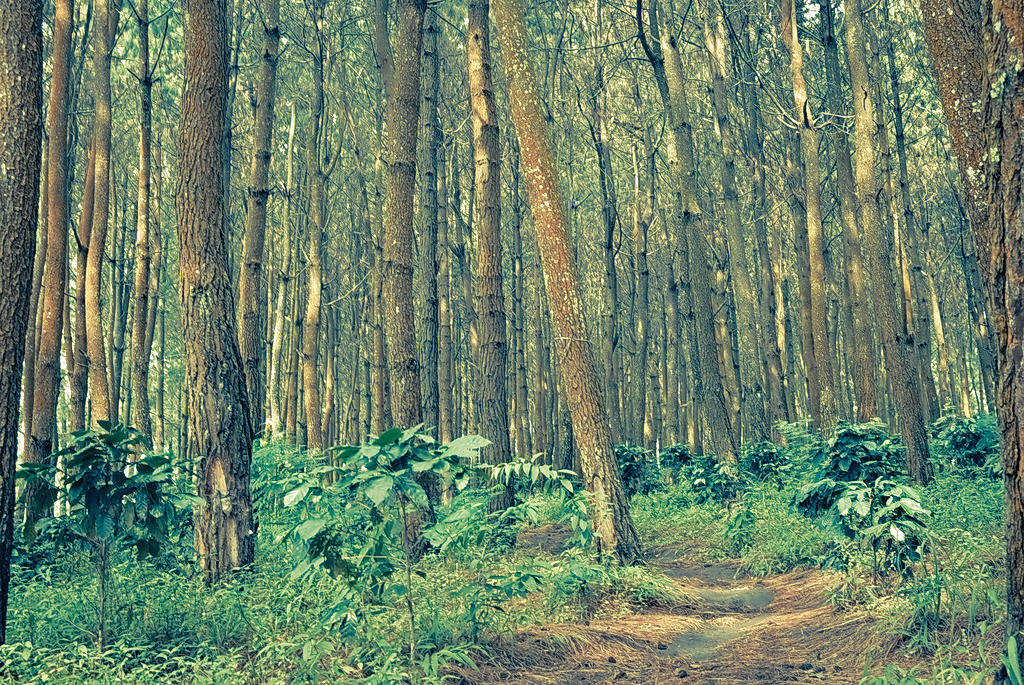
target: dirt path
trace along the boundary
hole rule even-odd
[[[588,625],[558,624],[518,631],[514,646],[498,651],[492,663],[477,672],[459,672],[465,685],[500,683],[565,684],[569,685],[674,683],[707,685],[809,683],[854,684],[860,681],[864,660],[863,651],[871,631],[870,620],[862,613],[834,613],[825,596],[826,581],[836,581],[815,569],[756,579],[741,576],[736,563],[698,564],[680,558],[680,550],[662,549],[654,553],[648,564],[662,571],[681,592],[693,599],[692,605],[653,609],[623,618],[591,621]]]

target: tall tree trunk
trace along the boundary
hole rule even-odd
[[[514,271],[514,329],[515,403],[514,425],[516,453],[519,458],[531,458],[533,454],[529,433],[528,388],[526,359],[525,283],[521,229],[523,216],[520,189],[519,147],[513,141],[510,145],[513,151],[511,168],[512,220]]]
[[[690,351],[694,396],[703,399],[696,407],[701,434],[706,446],[723,461],[735,462],[737,450],[728,417],[723,388],[723,368],[718,364],[711,301],[710,249],[708,243],[708,235],[697,198],[696,173],[693,154],[693,136],[682,65],[674,35],[663,26],[659,26],[658,5],[656,1],[651,5],[650,20],[653,42],[648,43],[643,25],[642,6],[638,4],[636,16],[638,31],[647,57],[652,65],[659,90],[674,139],[668,150],[673,183],[672,224],[679,233],[674,242],[674,251],[683,258],[676,275],[688,278]]]
[[[61,338],[63,326],[65,293],[67,285],[68,217],[67,159],[69,80],[73,6],[73,0],[56,0],[55,7],[50,98],[48,107],[46,127],[49,137],[47,170],[48,174],[47,249],[43,294],[42,323],[39,340],[32,428],[24,457],[25,463],[41,463],[48,459],[55,448],[56,408],[59,384]],[[30,543],[35,537],[35,524],[39,514],[34,505],[35,488],[28,486],[24,495],[26,502],[24,529],[24,539]],[[28,77],[22,79],[25,88],[31,87]]]
[[[39,205],[37,209],[38,219],[31,292],[27,317],[26,336],[24,345],[23,380],[21,402],[21,419],[26,443],[32,429],[32,414],[34,401],[38,333],[37,322],[41,313],[39,305],[42,292],[47,246],[47,224],[48,188],[47,179],[48,145],[44,134],[42,142],[42,166],[40,183],[41,187]]]
[[[739,354],[742,419],[741,423],[743,442],[758,442],[769,441],[771,437],[770,424],[765,410],[766,398],[764,383],[762,357],[758,336],[757,312],[741,218],[741,210],[735,170],[738,153],[729,116],[731,86],[726,79],[725,26],[722,12],[717,0],[702,0],[705,45],[712,81],[712,92],[716,125],[718,130],[722,157],[720,172],[725,209],[725,232],[728,245],[730,272],[736,306],[737,334]]]
[[[95,168],[95,196],[87,266],[85,277],[85,310],[89,364],[89,377],[93,424],[102,421],[117,421],[117,416],[111,414],[109,382],[107,372],[106,350],[104,346],[100,297],[102,272],[108,228],[110,221],[111,171],[111,126],[110,63],[112,48],[112,39],[115,34],[118,14],[110,11],[110,0],[96,0],[93,55],[94,91],[96,114],[93,135],[96,155]]]
[[[88,388],[89,359],[88,354],[85,308],[85,277],[88,259],[88,248],[92,225],[94,201],[95,173],[95,143],[93,139],[88,160],[76,248],[75,295],[74,364],[69,371],[70,404],[69,409],[71,430],[78,431],[85,429]]]
[[[132,361],[132,408],[131,423],[152,443],[152,427],[150,416],[148,377],[151,339],[148,334],[149,297],[156,298],[157,293],[149,293],[150,277],[150,187],[151,165],[152,102],[149,57],[149,21],[148,0],[138,0],[135,10],[139,32],[140,130],[137,225],[135,249],[136,266],[134,289],[134,312],[131,337]]]
[[[285,346],[285,319],[290,318],[294,323],[294,317],[286,317],[287,294],[297,276],[293,268],[296,247],[292,244],[291,209],[294,191],[293,172],[294,148],[294,139],[296,127],[296,104],[292,102],[286,158],[286,182],[284,192],[284,204],[281,221],[284,235],[282,243],[283,250],[276,305],[268,387],[271,414],[270,421],[270,428],[273,433],[281,432],[284,413],[282,409],[282,394],[285,389],[281,384],[282,366],[282,352]]]
[[[0,5],[0,137],[4,142],[0,150],[0,224],[4,229],[0,252],[0,323],[0,399],[0,645],[5,643],[14,523],[15,475],[18,440],[19,396],[27,330],[30,324],[30,289],[24,285],[31,281],[39,215],[40,175],[42,140],[42,73],[43,57],[42,24],[43,0],[4,0]]]
[[[485,453],[488,463],[505,463],[511,460],[508,414],[508,345],[502,275],[500,156],[499,135],[494,88],[492,84],[488,0],[468,0],[467,49],[474,150],[478,248],[477,257],[476,299],[479,313],[477,359],[479,384],[478,389],[481,434],[493,444]],[[488,507],[491,512],[502,512],[514,503],[513,485],[509,482],[501,493],[491,498]]]
[[[451,252],[448,236],[449,223],[448,218],[446,163],[443,144],[438,150],[437,169],[438,223],[437,242],[438,270],[437,278],[439,327],[438,332],[438,437],[443,444],[453,440],[454,421],[453,392],[453,362],[451,291]]]
[[[266,364],[265,355],[266,303],[267,293],[262,284],[263,275],[264,245],[268,206],[271,192],[269,179],[275,106],[279,35],[279,0],[261,0],[258,14],[263,33],[254,118],[252,148],[248,193],[248,212],[242,249],[241,266],[238,289],[238,319],[239,343],[248,394],[252,428],[255,436],[262,435],[265,430]]]
[[[647,242],[649,222],[652,215],[651,208],[643,206],[643,196],[641,192],[638,152],[634,144],[632,151],[634,179],[633,239],[635,278],[635,348],[633,378],[634,395],[633,402],[633,413],[630,419],[635,433],[633,437],[637,445],[644,445],[644,430],[647,423],[646,419],[649,346],[651,342],[649,308],[649,286],[650,272],[647,259]],[[653,169],[647,168],[648,183],[653,183]],[[644,157],[647,164],[653,164],[653,157]]]
[[[906,462],[908,471],[914,481],[923,484],[930,482],[932,474],[917,374],[901,337],[899,319],[894,290],[895,282],[881,228],[881,219],[875,199],[874,110],[865,51],[864,22],[860,0],[846,0],[846,37],[855,115],[856,151],[855,173],[861,209],[862,227],[871,269],[875,311],[879,319],[887,373],[892,385],[901,436],[906,447]]]
[[[316,454],[325,447],[320,417],[322,409],[319,382],[319,367],[320,327],[323,286],[323,237],[325,226],[325,188],[327,174],[321,164],[325,143],[322,139],[325,106],[324,89],[324,76],[325,38],[322,32],[324,9],[324,0],[315,0],[312,12],[316,23],[313,53],[311,62],[313,70],[311,100],[306,139],[306,168],[310,193],[309,204],[307,267],[308,285],[302,344],[302,375],[303,403],[305,410],[308,449]]]
[[[642,556],[642,548],[631,519],[612,451],[611,437],[584,317],[576,267],[568,237],[565,208],[532,65],[527,51],[525,17],[519,0],[496,0],[494,7],[503,56],[511,109],[518,135],[538,237],[539,249],[551,303],[552,321],[558,331],[555,343],[573,424],[573,434],[578,441],[582,470],[587,487],[594,497],[594,528],[603,551],[616,554],[623,562],[631,563]]]
[[[775,293],[777,281],[769,247],[769,208],[766,185],[763,136],[764,126],[754,62],[744,58],[741,62],[742,78],[741,91],[744,97],[748,118],[745,143],[751,177],[755,240],[757,251],[757,264],[760,275],[757,298],[760,308],[760,345],[763,351],[764,376],[767,382],[766,405],[767,419],[771,425],[786,420],[785,398],[783,386],[784,377],[780,346],[775,324],[777,313]],[[742,50],[753,58],[752,34],[756,33],[760,17],[755,13],[752,18],[746,11],[740,15]]]
[[[438,340],[439,313],[437,272],[438,198],[437,171],[441,132],[438,112],[440,87],[438,27],[433,13],[427,13],[423,33],[423,137],[419,152],[420,158],[422,232],[419,242],[420,271],[424,294],[422,364],[423,421],[426,427],[434,429],[439,423],[439,401],[438,368],[439,363]]]
[[[821,177],[817,130],[809,100],[804,76],[803,55],[797,33],[798,13],[796,9],[797,0],[782,0],[782,34],[783,43],[790,55],[790,70],[793,82],[794,109],[793,116],[799,133],[804,182],[804,207],[806,214],[807,242],[810,294],[810,322],[812,335],[813,353],[817,368],[819,408],[815,426],[826,439],[834,432],[838,418],[838,409],[833,380],[833,361],[828,342],[826,296],[826,274],[824,266],[824,243],[820,197],[820,183]]]
[[[866,422],[879,415],[874,374],[874,344],[869,317],[866,277],[864,271],[859,225],[857,219],[856,190],[848,141],[844,128],[837,123],[829,128],[836,157],[838,197],[844,246],[844,268],[849,294],[848,299],[851,312],[852,362],[852,373],[857,403],[857,418],[859,422]],[[834,16],[830,0],[823,5],[822,29],[825,48],[825,62],[829,104],[834,116],[844,115],[846,109],[841,98],[841,83],[837,41],[834,30]]]
[[[223,151],[228,75],[228,18],[224,0],[186,0],[184,87],[179,139],[179,173],[175,191],[180,252],[179,273],[188,414],[188,452],[200,458],[199,493],[207,503],[196,517],[195,544],[208,582],[213,582],[231,570],[252,564],[256,552],[250,485],[252,430],[243,370],[235,329],[236,315],[228,270],[223,183]]]

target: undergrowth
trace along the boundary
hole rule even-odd
[[[624,568],[598,558],[589,524],[588,500],[574,475],[525,460],[470,479],[461,455],[481,442],[439,447],[421,433],[393,434],[377,448],[316,458],[275,441],[255,453],[254,496],[258,520],[258,563],[209,589],[193,556],[187,521],[174,527],[160,556],[142,561],[123,544],[110,552],[109,644],[98,647],[95,587],[88,551],[54,521],[31,546],[20,545],[14,560],[7,646],[0,647],[0,681],[70,683],[159,683],[212,684],[444,682],[446,665],[471,668],[521,627],[618,617],[653,607],[682,608],[693,602],[652,567]],[[837,570],[828,595],[835,611],[865,611],[876,617],[895,654],[925,655],[917,670],[881,665],[865,667],[864,684],[977,682],[998,665],[1003,623],[1003,490],[992,469],[994,423],[946,418],[932,430],[937,479],[925,489],[910,486],[900,468],[900,447],[878,423],[844,427],[826,444],[801,425],[777,426],[786,444],[748,446],[734,465],[675,446],[656,456],[638,447],[620,448],[617,454],[630,483],[631,514],[644,546],[655,558],[663,547],[686,561],[707,563],[738,558],[741,571],[759,577],[815,566]],[[426,531],[434,550],[414,563],[401,543],[401,518],[419,497],[410,474],[430,471],[457,493],[452,502],[437,509],[438,524]],[[565,531],[564,551],[507,547],[517,533],[532,528]],[[507,484],[518,494],[512,509],[488,516],[488,501]]]

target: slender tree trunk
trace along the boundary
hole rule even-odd
[[[284,204],[281,221],[283,226],[284,235],[282,243],[283,249],[275,315],[268,387],[271,413],[270,426],[273,433],[281,432],[284,413],[281,406],[283,387],[281,382],[282,368],[282,352],[285,346],[285,328],[287,295],[293,280],[298,277],[293,268],[295,261],[294,254],[296,250],[293,244],[291,221],[291,208],[294,191],[293,172],[294,148],[294,139],[296,127],[296,113],[294,101],[292,102],[286,158],[286,183],[284,193]]]
[[[817,368],[819,408],[815,426],[826,439],[834,432],[838,418],[838,409],[833,381],[833,361],[828,342],[826,296],[826,274],[824,266],[824,242],[820,196],[821,173],[818,146],[818,135],[805,84],[802,49],[797,34],[798,15],[795,0],[782,0],[782,36],[784,45],[789,53],[795,106],[793,112],[799,134],[804,176],[804,206],[806,217],[810,297],[810,321],[814,356]]]
[[[423,231],[419,241],[419,259],[425,306],[421,316],[423,323],[422,365],[423,423],[430,429],[435,429],[439,422],[439,399],[438,370],[439,363],[438,340],[439,314],[437,265],[438,201],[437,168],[441,134],[438,109],[439,105],[440,85],[438,28],[433,13],[427,13],[423,33],[423,140],[420,146],[421,210]]]
[[[502,283],[500,152],[496,102],[491,76],[491,61],[488,0],[469,0],[467,48],[474,149],[478,248],[477,255],[476,301],[479,314],[477,358],[479,384],[478,389],[481,434],[493,443],[484,455],[489,463],[505,463],[511,460],[508,415],[508,347],[505,304]],[[503,511],[514,504],[514,495],[510,482],[503,492],[491,498],[488,507],[491,512]]]
[[[47,249],[47,224],[48,188],[47,179],[48,145],[44,134],[42,142],[42,166],[40,182],[41,186],[39,205],[37,209],[38,219],[31,292],[27,317],[26,336],[24,347],[23,378],[21,404],[21,417],[24,435],[26,439],[31,435],[35,385],[38,334],[37,325],[41,312],[39,305],[42,291]]]
[[[693,155],[693,136],[682,65],[674,35],[659,25],[657,2],[651,4],[651,30],[654,41],[648,44],[642,21],[642,7],[638,5],[636,18],[645,53],[652,65],[674,139],[669,147],[669,163],[673,178],[672,224],[679,233],[675,241],[674,251],[685,259],[676,274],[687,278],[691,321],[689,325],[693,394],[703,399],[697,406],[699,429],[705,445],[723,461],[731,462],[736,460],[736,447],[726,408],[723,386],[723,370],[717,361],[711,301],[710,249],[708,243],[708,235],[697,198],[696,174]]]
[[[738,153],[729,116],[731,86],[726,80],[725,28],[724,19],[717,0],[703,0],[705,46],[712,79],[712,90],[715,118],[721,146],[722,160],[720,172],[725,209],[725,232],[727,240],[731,278],[736,306],[737,332],[739,354],[742,418],[741,422],[743,442],[758,442],[769,441],[771,437],[770,424],[765,410],[766,398],[763,373],[762,354],[759,343],[757,312],[741,218],[741,211],[735,170]]]
[[[13,545],[19,396],[27,331],[31,323],[29,302],[31,289],[24,287],[31,280],[39,217],[40,176],[42,141],[42,76],[43,54],[42,24],[43,0],[3,0],[0,5],[0,138],[3,142],[0,153],[0,224],[4,229],[0,252],[0,366],[4,371],[0,375],[0,645],[5,643],[11,560]]]
[[[131,337],[132,359],[132,371],[131,375],[133,408],[131,419],[133,426],[152,442],[152,426],[150,418],[148,383],[149,360],[151,348],[147,343],[147,329],[150,297],[156,297],[156,293],[149,293],[150,277],[150,198],[152,103],[149,57],[149,23],[148,0],[138,0],[135,10],[139,32],[140,124],[139,168],[137,224],[135,250],[136,265],[134,291],[134,312]]]
[[[47,171],[48,175],[48,234],[42,310],[42,326],[40,332],[35,387],[32,430],[24,456],[25,463],[41,463],[49,458],[55,447],[57,397],[59,389],[60,351],[67,281],[68,217],[67,159],[69,75],[73,6],[73,0],[56,0],[55,7],[50,98],[46,126],[49,136]],[[24,539],[30,543],[35,537],[35,524],[39,514],[34,503],[35,488],[27,487],[24,496],[26,500],[24,531]],[[17,82],[30,89],[29,78]]]
[[[88,248],[92,226],[94,201],[95,175],[95,142],[91,143],[82,202],[82,208],[76,245],[75,294],[74,363],[69,372],[70,408],[70,426],[73,431],[85,430],[86,424],[86,405],[88,393],[88,382],[89,362],[87,340],[85,306],[85,277],[88,259]]]
[[[866,277],[864,271],[860,234],[856,211],[857,207],[856,190],[848,141],[842,125],[834,124],[829,129],[836,157],[838,197],[844,246],[844,270],[849,293],[848,299],[851,312],[852,362],[852,373],[857,401],[857,417],[859,422],[866,422],[879,415],[874,374],[874,344],[869,317]],[[831,2],[825,2],[822,22],[829,103],[835,117],[846,112],[841,95],[841,78]]]
[[[101,280],[107,232],[110,221],[111,169],[111,123],[110,62],[113,36],[116,30],[117,13],[110,13],[110,0],[97,0],[95,4],[95,23],[93,52],[94,90],[96,113],[93,135],[96,155],[95,182],[95,197],[87,267],[85,275],[85,310],[93,423],[110,420],[116,421],[116,415],[111,414],[109,384],[101,318],[100,294],[102,285]]]
[[[453,360],[451,290],[451,251],[448,238],[449,222],[448,217],[446,163],[443,146],[439,146],[437,164],[438,229],[437,240],[438,272],[437,276],[438,292],[438,315],[439,319],[438,340],[438,436],[443,444],[453,440],[454,421],[453,392]]]
[[[323,237],[325,226],[325,192],[326,174],[321,164],[325,141],[321,139],[323,129],[325,105],[324,90],[324,36],[322,32],[324,4],[317,0],[314,12],[317,25],[311,65],[313,69],[311,101],[306,138],[306,170],[308,175],[310,192],[309,205],[307,268],[308,284],[302,343],[302,370],[303,404],[305,409],[308,450],[318,453],[325,447],[320,417],[322,409],[319,381],[319,367],[320,327],[323,285]]]
[[[279,37],[279,0],[261,0],[258,14],[263,36],[260,56],[248,194],[248,212],[242,249],[241,266],[238,289],[238,317],[239,345],[246,382],[253,433],[257,436],[263,434],[265,421],[264,410],[266,393],[265,322],[267,293],[262,284],[263,276],[264,244],[268,208],[271,192],[269,177],[276,96],[276,83]]]
[[[868,74],[861,0],[846,0],[846,34],[854,108],[857,151],[855,171],[861,208],[862,225],[871,272],[876,315],[879,319],[887,373],[893,387],[893,398],[896,405],[901,436],[906,447],[907,470],[915,482],[923,484],[930,482],[932,474],[917,374],[900,334],[899,317],[893,290],[895,282],[881,228],[881,220],[875,200],[876,187],[874,165],[874,108]]]
[[[515,409],[514,424],[516,453],[519,458],[531,458],[533,454],[529,433],[528,390],[525,334],[526,326],[524,301],[525,297],[525,281],[523,265],[523,251],[521,230],[522,224],[522,207],[520,190],[519,146],[513,141],[509,144],[513,151],[513,161],[511,166],[513,255],[514,261],[514,331],[515,345],[514,350],[515,380]]]
[[[208,582],[214,582],[229,571],[252,564],[255,554],[255,539],[250,488],[252,433],[244,375],[235,326],[237,320],[228,271],[225,220],[223,144],[226,115],[228,64],[228,18],[224,2],[215,0],[186,0],[184,87],[179,142],[179,171],[176,194],[180,254],[179,273],[188,414],[189,453],[200,458],[199,494],[207,502],[196,517],[195,544]]]
[[[594,528],[603,551],[616,554],[623,562],[630,563],[642,557],[642,548],[631,519],[612,451],[611,436],[583,313],[575,261],[569,244],[565,209],[532,65],[527,51],[525,19],[521,3],[516,0],[496,0],[494,8],[501,44],[512,115],[518,134],[538,237],[539,248],[552,308],[552,320],[558,331],[556,343],[568,403],[573,422],[573,435],[578,440],[583,474],[587,487],[594,497]]]

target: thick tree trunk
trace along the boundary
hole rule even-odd
[[[228,75],[228,17],[223,0],[186,0],[184,91],[178,148],[179,164],[176,198],[180,252],[179,273],[188,414],[188,452],[200,459],[199,495],[207,502],[196,517],[195,544],[208,582],[214,582],[228,572],[254,562],[255,537],[250,488],[252,433],[244,375],[235,326],[237,320],[228,270],[223,183],[223,151]]]
[[[586,327],[575,262],[569,241],[564,205],[533,69],[527,50],[525,21],[522,5],[518,0],[498,0],[493,4],[501,43],[511,110],[518,134],[538,237],[539,249],[552,310],[552,320],[558,332],[555,343],[573,424],[573,433],[578,443],[582,469],[587,488],[593,494],[594,530],[599,537],[601,549],[629,564],[642,556],[642,548],[631,519],[612,451],[611,436]]]
[[[248,212],[242,249],[238,294],[238,316],[239,346],[242,359],[254,435],[262,435],[265,430],[266,366],[265,354],[266,304],[267,292],[262,283],[263,277],[264,243],[268,208],[271,192],[269,177],[276,96],[276,83],[279,35],[279,0],[261,0],[259,15],[263,35],[260,57],[248,192]]]
[[[18,445],[18,414],[26,336],[30,323],[30,289],[24,285],[31,281],[39,215],[40,176],[42,137],[42,76],[43,54],[42,24],[43,0],[3,0],[0,4],[0,138],[0,170],[0,226],[4,227],[0,243],[0,397],[0,644],[5,644],[11,556],[13,548],[16,461]]]

